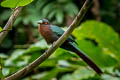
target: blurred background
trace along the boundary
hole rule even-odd
[[[78,44],[78,47],[88,55],[104,72],[104,73],[101,77],[97,75],[94,71],[90,69],[86,63],[85,63],[75,54],[59,48],[50,57],[30,73],[20,80],[120,80],[120,0],[94,0],[93,3],[89,9],[87,13],[81,23],[73,33],[75,37]],[[20,15],[15,22],[12,29],[4,40],[0,47],[0,53],[2,69],[2,73],[0,73],[0,76],[4,77],[9,75],[12,74],[30,63],[40,56],[44,51],[50,47],[50,45],[47,45],[43,38],[42,37],[39,33],[37,29],[38,23],[37,25],[37,21],[44,18],[48,19],[51,23],[59,26],[65,30],[67,29],[67,28],[71,23],[79,11],[83,4],[85,0],[34,0],[32,3],[23,8]],[[0,26],[3,28],[12,12],[12,10],[7,8],[0,7]]]

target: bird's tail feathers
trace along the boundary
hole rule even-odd
[[[77,53],[77,55],[79,55],[90,67],[94,70],[96,70],[94,71],[100,75],[103,73],[99,67],[86,55],[85,54],[85,53],[80,50],[75,44],[70,42],[70,43],[73,47],[72,51],[73,49],[73,52]]]

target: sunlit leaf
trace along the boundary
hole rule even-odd
[[[18,58],[22,55],[23,55],[23,54],[25,50],[23,49],[18,49],[14,51],[11,56],[12,60],[14,60]]]
[[[105,75],[102,75],[102,80],[120,80],[120,78],[118,77],[112,76],[107,74],[103,74]]]
[[[0,31],[1,33],[2,29],[0,26]]]
[[[53,57],[59,60],[66,60],[70,59],[75,55],[68,52],[69,51],[59,48],[53,53],[55,54],[52,54],[52,58]]]
[[[108,55],[110,55],[115,58],[118,59],[120,59],[119,56],[120,58],[120,45],[119,47],[120,43],[120,40],[118,35],[110,26],[106,24],[101,22],[94,21],[90,20],[92,21],[87,21],[85,22],[78,28],[74,31],[74,34],[78,40],[84,39],[88,39],[93,40],[97,42],[99,47],[102,48],[102,49],[104,52],[105,53]]]
[[[52,67],[56,66],[57,62],[57,60],[53,58],[54,59],[49,58],[51,59],[48,59],[41,64],[40,67]],[[49,64],[48,65],[48,63],[49,63]]]
[[[48,48],[48,46],[45,40],[41,40],[32,45],[30,46],[34,46],[39,47],[43,49]]]
[[[8,58],[8,56],[6,54],[2,53],[0,53],[0,57],[3,58]]]
[[[63,60],[59,60],[58,63],[60,66],[69,67],[70,67],[70,65],[67,61]]]
[[[5,65],[8,66],[12,65],[10,66],[15,65],[16,65],[14,62],[19,60],[22,55],[23,55],[25,50],[23,49],[16,49],[12,54],[10,57],[11,58],[9,58],[5,61]]]
[[[85,68],[81,67],[79,69],[75,70],[75,72],[71,74],[67,74],[63,76],[60,80],[81,80],[86,79],[90,77],[92,77],[96,74],[91,70],[89,70]]]
[[[47,75],[49,72],[41,72],[43,73],[36,74],[30,77],[32,77],[32,79],[37,79],[38,80]],[[29,80],[29,78],[27,79]]]
[[[24,6],[29,4],[34,0],[4,0],[1,4],[2,7],[6,7],[13,8],[20,6]]]
[[[6,76],[10,73],[9,68],[2,68],[2,72],[4,76]]]

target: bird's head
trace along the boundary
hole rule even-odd
[[[41,19],[43,20],[39,20],[38,23],[38,24],[43,25],[49,25],[51,23],[46,19]]]

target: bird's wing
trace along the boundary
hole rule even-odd
[[[58,36],[60,37],[60,35],[61,37],[64,32],[64,30],[63,30],[57,26],[54,25],[50,25],[51,30]],[[75,42],[76,43],[73,37],[71,36],[73,35],[69,36],[67,40],[72,41],[70,42]]]

